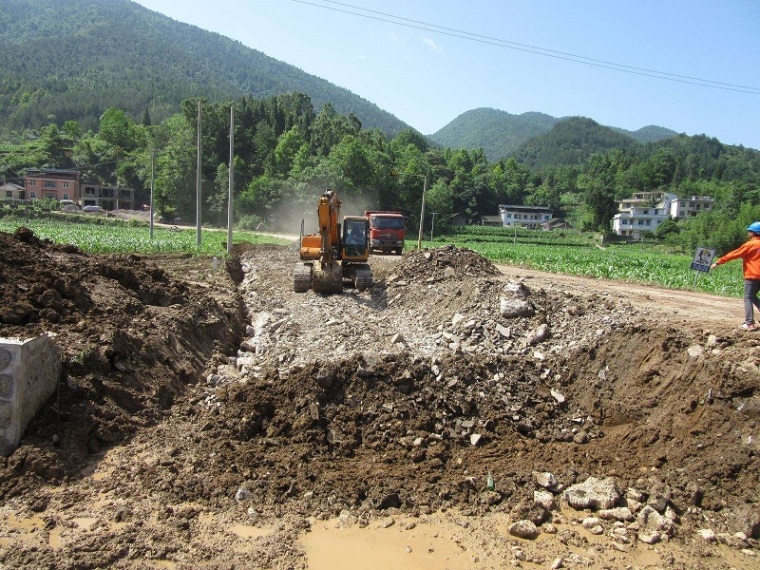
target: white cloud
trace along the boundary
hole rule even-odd
[[[437,52],[441,52],[442,51],[442,47],[441,47],[435,43],[432,39],[428,38],[424,38],[423,43],[432,49]]]

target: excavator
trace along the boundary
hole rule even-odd
[[[319,293],[342,293],[345,279],[360,292],[372,286],[372,272],[368,263],[369,245],[368,218],[361,216],[345,216],[342,225],[339,220],[341,202],[332,189],[327,189],[319,199],[317,210],[319,229],[316,233],[304,235],[304,221],[301,222],[299,262],[294,269],[294,292],[305,292],[310,289]]]

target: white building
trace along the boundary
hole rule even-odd
[[[689,197],[678,198],[671,202],[670,216],[675,219],[682,219],[695,216],[701,212],[713,209],[714,205],[714,198],[707,196],[693,196]]]
[[[503,226],[508,227],[518,226],[533,229],[540,229],[542,224],[552,219],[554,214],[553,208],[536,206],[510,205],[499,205],[499,210]]]
[[[613,233],[634,239],[641,239],[643,232],[654,232],[661,223],[669,219],[681,219],[696,215],[701,212],[710,210],[713,206],[714,199],[706,196],[694,196],[687,198],[679,198],[676,194],[659,191],[634,193],[632,197],[619,201],[618,213],[613,217]]]

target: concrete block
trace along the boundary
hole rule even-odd
[[[60,351],[53,341],[52,336],[42,335],[32,339],[9,338],[0,338],[0,454],[9,455],[18,445],[28,424],[45,402],[56,390],[61,372],[61,360]]]

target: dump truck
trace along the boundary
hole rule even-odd
[[[361,292],[372,285],[372,272],[368,263],[369,251],[369,222],[366,216],[345,216],[341,225],[339,221],[341,202],[332,190],[327,189],[319,199],[317,209],[318,231],[310,234],[304,234],[304,221],[301,222],[299,257],[300,261],[294,269],[294,292],[304,292],[311,290],[321,293],[341,293],[346,282]]]
[[[403,251],[405,236],[405,223],[403,213],[395,211],[375,211],[369,210],[364,213],[369,223],[369,245],[370,251],[380,251],[384,253],[388,253],[393,252],[400,255]]]

